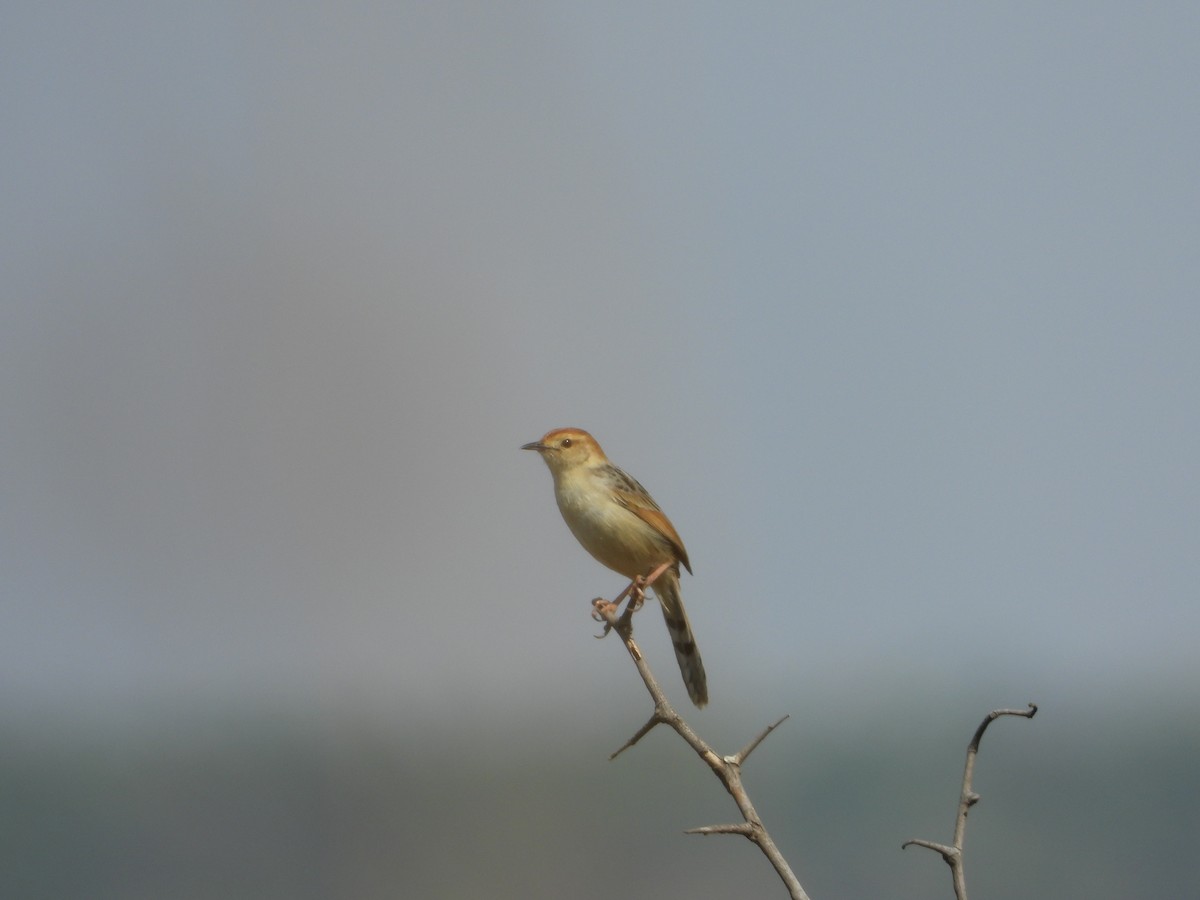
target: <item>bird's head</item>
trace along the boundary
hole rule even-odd
[[[597,442],[588,432],[575,428],[561,428],[547,432],[540,440],[523,445],[521,449],[537,451],[553,473],[576,467],[605,461],[606,457]]]

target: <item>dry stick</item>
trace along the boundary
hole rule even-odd
[[[649,720],[621,747],[609,757],[614,759],[625,750],[633,746],[658,724],[665,724],[674,730],[712,770],[736,803],[745,821],[738,823],[706,826],[686,830],[690,834],[740,834],[758,846],[774,868],[794,900],[810,900],[761,821],[741,781],[741,766],[762,741],[789,716],[784,716],[766,728],[735,755],[722,757],[699,737],[671,705],[650,670],[632,634],[632,613],[642,588],[649,585],[650,579],[634,586],[631,599],[624,612],[618,617],[616,604],[599,598],[592,603],[599,621],[605,621],[604,635],[614,629],[622,640],[654,703],[654,711]]]
[[[1032,719],[1039,708],[1033,703],[1029,703],[1026,710],[1001,709],[990,712],[978,727],[968,747],[952,846],[921,839],[912,839],[902,844],[902,849],[912,845],[921,846],[939,853],[951,869],[956,900],[967,900],[967,894],[963,858],[963,847],[968,810],[981,798],[972,788],[972,784],[975,761],[983,734],[992,721],[1001,716],[1017,716]]]

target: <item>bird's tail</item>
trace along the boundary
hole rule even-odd
[[[677,567],[665,571],[653,584],[653,589],[660,602],[667,628],[670,635],[679,667],[690,698],[697,707],[704,707],[708,700],[706,674],[682,600]]]

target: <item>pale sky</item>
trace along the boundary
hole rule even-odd
[[[603,678],[614,695],[636,690],[616,648],[593,641],[587,601],[623,586],[578,548],[557,515],[545,466],[517,448],[553,426],[581,425],[656,496],[685,540],[696,572],[683,585],[717,710],[762,687],[788,701],[926,695],[950,684],[1009,705],[1033,699],[1097,703],[1118,688],[1200,702],[1200,551],[1200,252],[1199,14],[1194,4],[857,5],[533,4],[111,5],[65,9],[27,3],[8,11],[0,38],[1,269],[0,355],[0,706],[19,709],[121,708],[180,696],[227,703],[278,696],[434,715],[442,704],[499,716],[576,699]],[[673,696],[683,697],[657,613],[639,626]]]

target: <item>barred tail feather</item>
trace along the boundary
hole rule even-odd
[[[678,573],[676,569],[666,571],[654,582],[653,589],[660,602],[667,628],[670,635],[679,667],[690,698],[697,707],[704,707],[708,700],[706,676],[702,661],[682,602]]]

